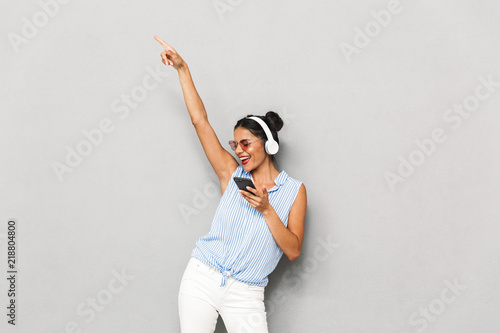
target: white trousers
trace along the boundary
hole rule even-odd
[[[268,333],[267,322],[264,301],[264,287],[252,286],[237,280],[230,276],[226,278],[225,286],[221,287],[222,274],[217,270],[206,265],[197,259],[192,257],[189,261],[181,281],[178,298],[181,333],[213,333],[220,313],[228,333]]]

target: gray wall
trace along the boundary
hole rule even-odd
[[[207,233],[220,197],[218,181],[204,154],[188,116],[175,69],[161,64],[162,47],[152,37],[156,34],[172,45],[186,59],[215,131],[226,148],[236,120],[249,113],[262,114],[271,109],[283,115],[281,168],[305,183],[309,194],[304,245],[301,257],[293,263],[283,258],[265,290],[270,332],[500,332],[499,235],[499,133],[500,79],[498,1],[449,0],[393,1],[244,1],[240,0],[194,1],[1,1],[1,90],[0,152],[2,157],[0,202],[2,270],[7,274],[7,220],[17,220],[17,265],[16,326],[7,324],[7,279],[1,279],[2,332],[178,332],[177,296],[180,280],[197,238]],[[216,332],[226,332],[221,322]]]

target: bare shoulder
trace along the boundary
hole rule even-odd
[[[298,206],[303,208],[304,210],[307,203],[307,194],[305,184],[304,186],[303,182],[299,188],[297,195],[294,202],[292,206],[292,209]]]
[[[306,212],[307,202],[307,198],[305,185],[301,184],[294,202],[290,210],[288,224],[287,228],[296,235],[299,241],[299,247],[302,248],[302,244],[304,233],[304,228]]]
[[[295,220],[304,222],[302,221],[305,219],[305,215],[307,206],[307,195],[305,185],[302,183],[300,187],[290,210],[289,215],[291,217]]]

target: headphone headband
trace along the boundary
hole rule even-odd
[[[267,140],[265,144],[265,148],[266,152],[270,155],[273,155],[277,153],[279,149],[279,145],[278,144],[274,139],[270,130],[266,123],[260,118],[253,116],[247,118],[250,119],[257,121],[261,126],[266,134]]]

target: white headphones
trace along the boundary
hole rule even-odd
[[[272,155],[276,154],[278,152],[279,148],[279,144],[275,141],[269,128],[265,122],[261,119],[257,117],[251,116],[253,117],[248,117],[248,119],[252,119],[258,122],[261,126],[266,134],[267,140],[265,143],[265,150],[267,154]]]

